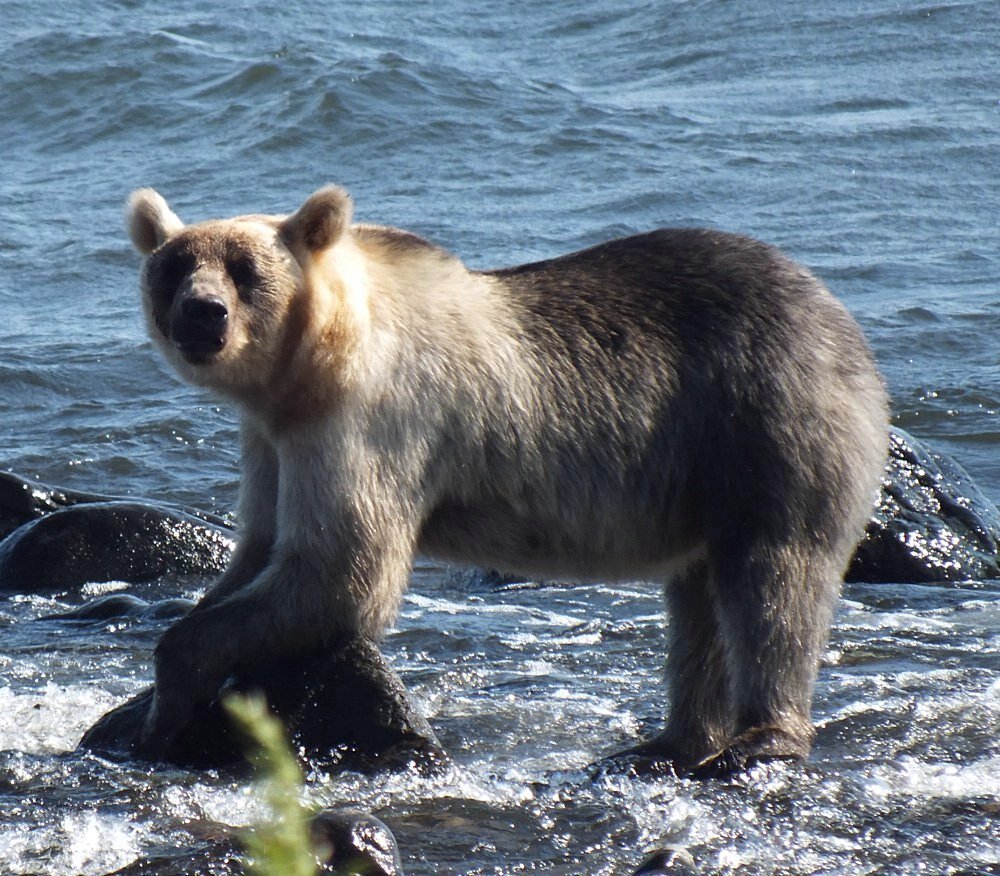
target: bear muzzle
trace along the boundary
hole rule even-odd
[[[189,363],[196,364],[207,364],[225,347],[229,326],[229,312],[226,304],[220,297],[207,295],[189,295],[179,301],[170,324],[170,340]]]

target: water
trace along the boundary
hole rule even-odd
[[[892,390],[896,423],[957,457],[994,501],[1000,498],[1000,261],[996,226],[1000,204],[1000,19],[992,2],[662,0],[635,4],[539,1],[494,5],[384,0],[352,5],[155,3],[5,0],[0,49],[0,466],[78,489],[185,502],[224,513],[232,508],[237,478],[236,432],[231,411],[174,380],[144,337],[134,289],[137,264],[121,226],[122,201],[133,187],[155,185],[186,221],[247,211],[289,211],[318,185],[335,180],[353,191],[359,219],[411,228],[484,268],[549,256],[613,236],[667,224],[699,224],[748,232],[779,244],[822,275],[863,323]],[[472,590],[436,567],[421,566],[387,651],[456,760],[456,770],[438,779],[311,776],[310,793],[317,802],[373,810],[394,829],[412,874],[627,874],[648,849],[672,842],[689,847],[706,874],[981,873],[1000,858],[1000,585],[848,587],[816,691],[816,753],[807,767],[763,769],[741,783],[589,781],[582,766],[656,726],[663,708],[661,604],[652,585]],[[182,847],[252,820],[259,810],[252,787],[215,775],[121,767],[69,753],[92,720],[149,681],[149,653],[163,627],[152,620],[83,625],[44,619],[101,590],[88,593],[0,600],[0,873],[102,874],[163,849]],[[196,583],[166,581],[141,596],[189,593]]]

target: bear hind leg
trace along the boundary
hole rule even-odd
[[[627,760],[637,772],[658,772],[665,768],[677,773],[684,773],[724,747],[732,734],[733,710],[725,648],[719,624],[714,589],[707,562],[699,560],[677,575],[665,588],[668,616],[668,645],[666,665],[666,678],[670,694],[670,710],[666,728],[658,735],[634,747],[612,756],[612,760]]]
[[[709,755],[692,769],[695,775],[710,777],[740,772],[759,762],[775,760],[802,760],[808,756],[815,734],[810,715],[815,680],[840,587],[840,564],[823,545],[804,539],[778,545],[759,540],[746,551],[727,551],[713,561],[717,586],[717,619],[724,642],[732,702],[732,736],[721,750]]]

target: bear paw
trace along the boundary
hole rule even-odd
[[[807,758],[811,748],[811,744],[778,727],[767,726],[750,729],[739,735],[722,750],[693,765],[686,773],[694,778],[705,779],[727,778],[744,773],[758,764],[776,761],[801,761]]]

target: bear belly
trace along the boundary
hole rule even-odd
[[[704,553],[703,546],[697,539],[682,537],[664,516],[623,515],[620,509],[607,509],[607,514],[594,516],[591,509],[581,509],[581,514],[569,511],[559,518],[524,515],[498,501],[493,504],[446,503],[438,506],[425,522],[418,539],[419,553],[455,564],[491,567],[506,572],[582,581],[609,580],[667,580]]]

